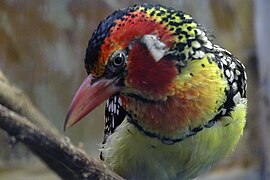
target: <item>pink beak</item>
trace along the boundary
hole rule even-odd
[[[76,93],[69,107],[68,113],[66,119],[65,118],[64,130],[72,126],[78,122],[85,116],[93,110],[99,105],[111,96],[118,92],[120,88],[114,85],[116,80],[118,80],[116,78],[112,79],[107,79],[103,78],[96,80],[98,81],[93,82],[94,79],[92,75],[90,74],[83,82],[80,87],[78,91]]]

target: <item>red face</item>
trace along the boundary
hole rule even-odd
[[[126,85],[140,93],[146,97],[149,97],[149,99],[160,99],[160,97],[164,96],[172,89],[171,85],[172,81],[177,75],[177,70],[175,64],[175,62],[171,59],[164,57],[157,61],[153,57],[147,47],[143,44],[137,42],[129,54],[128,65],[127,67],[128,71],[126,79]]]
[[[69,114],[66,121],[66,127],[72,126],[74,124],[106,99],[119,91],[125,94],[130,94],[141,95],[152,100],[159,100],[170,91],[172,82],[177,75],[177,71],[174,60],[166,58],[166,54],[173,44],[174,40],[173,34],[162,24],[157,22],[144,12],[140,11],[134,11],[120,19],[116,20],[114,25],[109,31],[109,35],[104,39],[103,43],[100,47],[100,51],[98,55],[98,59],[90,73],[89,77],[84,82],[77,93],[70,107]],[[123,67],[116,67],[117,64],[121,64]],[[91,97],[95,99],[95,101],[90,101]],[[126,62],[120,63],[123,58]]]
[[[136,11],[127,16],[126,16],[124,20],[117,20],[116,24],[110,31],[110,35],[104,40],[104,44],[102,45],[99,60],[104,66],[107,64],[110,57],[116,50],[129,49],[127,61],[127,74],[125,77],[125,84],[127,88],[123,90],[126,91],[131,90],[146,96],[153,96],[153,98],[159,98],[165,94],[170,88],[170,82],[175,78],[177,71],[175,64],[172,59],[161,56],[158,60],[154,57],[159,49],[155,51],[151,51],[151,43],[149,38],[142,42],[142,40],[147,34],[156,38],[152,43],[153,47],[156,44],[162,44],[164,49],[168,49],[172,46],[174,41],[173,36],[169,30],[163,25],[152,20],[145,12]]]
[[[145,35],[153,35],[157,36],[160,40],[162,42],[168,47],[172,46],[174,41],[173,37],[172,32],[167,29],[167,27],[153,20],[153,18],[148,15],[144,12],[139,11],[130,12],[129,15],[125,15],[122,19],[115,20],[115,25],[109,30],[109,34],[104,40],[103,44],[101,45],[98,60],[95,67],[92,71],[95,75],[100,76],[104,73],[105,67],[109,60],[111,55],[116,51],[125,49],[132,44],[140,39]]]

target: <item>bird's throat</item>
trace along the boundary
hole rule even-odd
[[[167,100],[161,101],[147,101],[146,99],[138,98],[132,96],[124,98],[124,103],[125,101],[127,111],[130,117],[133,121],[135,123],[142,128],[143,131],[151,133],[156,133],[161,135],[163,134],[167,136],[176,136],[186,129],[189,126],[192,119],[191,116],[192,114],[193,119],[200,119],[195,117],[201,116],[200,111],[195,112],[194,108],[189,107],[182,101],[176,97],[168,97]],[[192,110],[193,108],[192,112],[186,109]]]
[[[172,82],[171,90],[166,97],[155,102],[153,101],[149,101],[143,100],[148,96],[142,96],[145,98],[139,98],[135,96],[124,96],[123,100],[127,112],[136,119],[139,126],[143,127],[146,131],[175,138],[180,136],[189,130],[208,123],[212,119],[219,113],[219,109],[225,101],[224,97],[226,86],[225,80],[221,78],[218,67],[215,63],[209,63],[206,58],[199,61],[194,61],[187,65],[186,69]],[[198,71],[196,67],[201,65],[204,62],[208,67]]]

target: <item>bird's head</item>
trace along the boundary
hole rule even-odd
[[[186,65],[189,60],[188,56],[192,55],[192,46],[200,46],[200,42],[194,43],[188,40],[195,37],[204,36],[204,32],[197,29],[197,25],[190,16],[178,11],[158,5],[141,4],[125,9],[116,11],[100,23],[90,40],[87,49],[85,60],[85,66],[88,74],[74,98],[70,106],[68,115],[66,121],[65,127],[70,127],[100,104],[111,96],[118,93],[124,97],[145,101],[161,101],[174,94],[175,92],[176,81],[181,68]],[[194,57],[199,56],[201,54],[195,54]]]

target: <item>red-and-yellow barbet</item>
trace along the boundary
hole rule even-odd
[[[93,34],[88,45],[85,60],[85,64],[88,76],[84,81],[71,103],[64,127],[70,127],[99,105],[106,100],[104,141],[101,147],[101,159],[105,161],[109,168],[127,179],[191,179],[210,168],[213,163],[231,153],[242,135],[246,120],[247,101],[246,96],[247,78],[244,67],[239,60],[228,51],[214,44],[203,28],[189,15],[177,10],[159,5],[141,4],[124,9],[118,10],[101,22]]]

